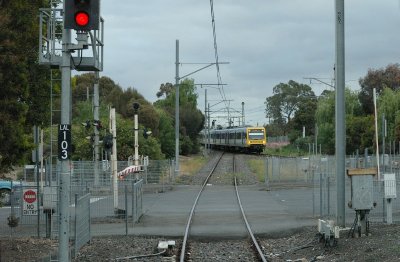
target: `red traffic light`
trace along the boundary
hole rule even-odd
[[[77,25],[83,27],[87,25],[88,25],[89,21],[89,15],[85,12],[79,12],[77,13],[76,13],[75,17],[75,21]]]

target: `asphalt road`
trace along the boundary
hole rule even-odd
[[[317,218],[312,218],[312,190],[308,188],[266,191],[263,186],[240,186],[239,191],[246,215],[253,230],[256,234],[265,235],[301,227],[317,224]],[[176,186],[172,191],[156,194],[145,194],[143,203],[144,209],[144,214],[138,223],[128,229],[129,234],[141,235],[178,236],[183,235],[190,210],[200,186]],[[245,237],[247,234],[243,223],[240,218],[239,208],[235,201],[236,197],[232,186],[218,186],[210,185],[200,199],[191,231],[191,236],[195,237],[232,238]],[[93,224],[92,229],[92,235],[110,235],[124,232],[125,228],[114,224]],[[101,200],[95,203],[101,205]]]

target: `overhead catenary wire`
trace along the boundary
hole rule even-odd
[[[219,58],[218,51],[217,38],[215,20],[214,5],[213,0],[210,0],[211,17],[212,23],[213,34],[214,48],[215,58],[216,62],[217,76],[217,81],[218,85],[222,85],[221,86],[219,89],[220,94],[227,108],[229,107],[224,90],[224,86],[222,84],[222,79],[219,66]]]

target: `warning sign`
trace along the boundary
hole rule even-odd
[[[37,215],[38,208],[37,193],[36,189],[26,189],[24,190],[23,191],[23,215]]]

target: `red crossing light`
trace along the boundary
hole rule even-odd
[[[77,25],[83,27],[88,25],[89,21],[89,15],[85,12],[77,12],[75,16],[75,21]]]

